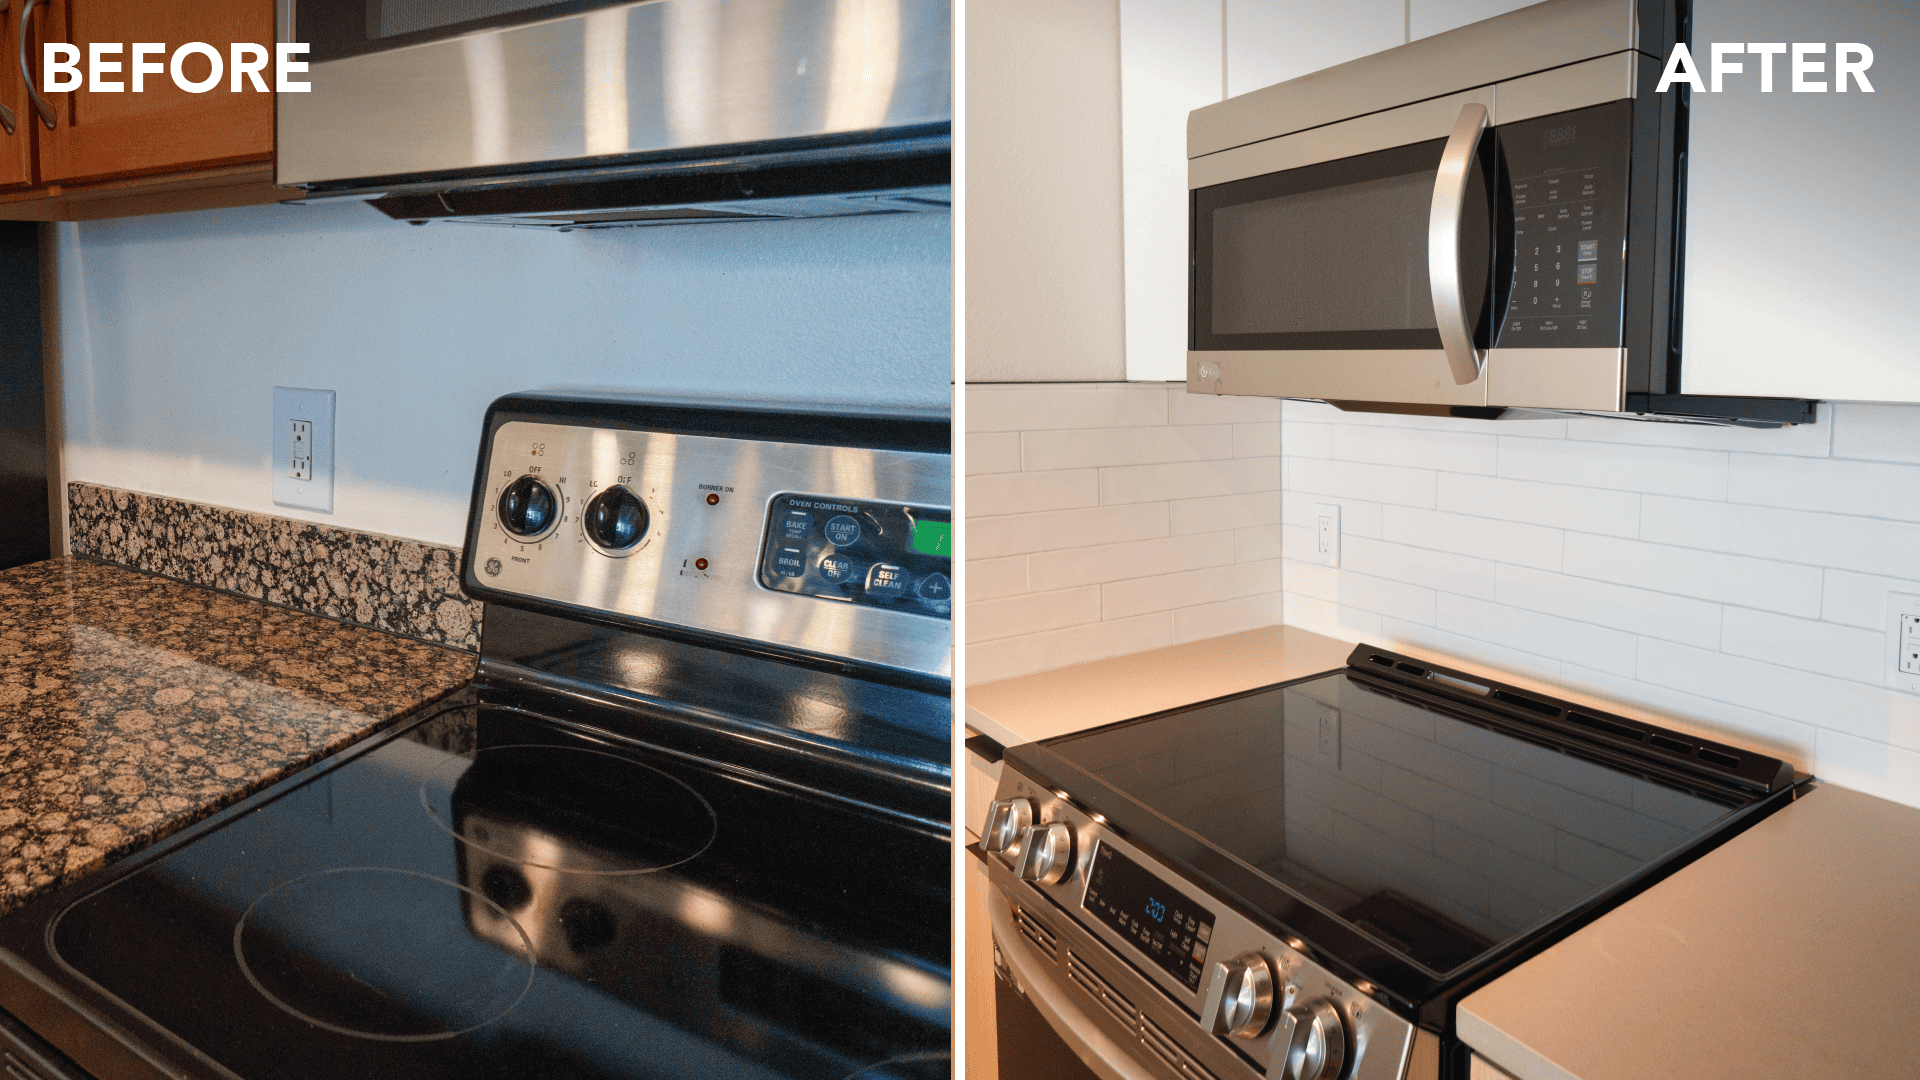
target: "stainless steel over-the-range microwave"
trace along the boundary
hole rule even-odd
[[[1641,413],[1765,424],[1812,420],[1811,401],[1684,395],[1679,384],[1689,99],[1683,89],[1655,89],[1674,44],[1690,38],[1688,0],[1551,0],[1195,110],[1188,124],[1191,305],[1187,382],[1191,392],[1317,399],[1354,409],[1488,416],[1515,409]]]

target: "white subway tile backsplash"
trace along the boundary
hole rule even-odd
[[[1920,697],[1737,656],[1642,638],[1637,676],[1642,681],[1770,713],[1911,750],[1920,750]]]
[[[1885,633],[1742,608],[1728,607],[1720,647],[1726,653],[1763,660],[1775,664],[1861,682],[1880,682],[1884,668]]]
[[[1492,474],[1496,471],[1498,442],[1494,435],[1446,430],[1430,430],[1349,425],[1333,427],[1332,456],[1342,460],[1383,464],[1397,464],[1409,461],[1421,461],[1424,467],[1453,472]]]
[[[1169,394],[1168,422],[1176,424],[1258,423],[1279,421],[1281,412],[1280,402],[1273,399],[1186,393],[1183,386],[1175,384]]]
[[[966,639],[969,644],[1098,621],[1100,616],[1100,586],[1085,587],[1024,594],[997,599],[968,601]]]
[[[1680,499],[1649,495],[1643,499],[1641,537],[1650,541],[1890,576],[1911,573],[1920,559],[1920,525],[1832,514]]]
[[[1632,634],[1594,624],[1465,597],[1439,593],[1435,625],[1440,629],[1465,637],[1628,676],[1635,671],[1637,638]]]
[[[1722,606],[1714,603],[1519,566],[1500,565],[1494,599],[1499,604],[1554,615],[1630,632],[1711,648],[1721,644]]]
[[[1087,507],[1099,505],[1099,477],[1096,470],[1083,469],[1052,472],[970,475],[966,481],[968,505],[984,513],[1017,514]]]
[[[1296,423],[1288,422],[1283,425],[1285,442],[1280,451],[1290,458],[1327,458],[1332,456],[1332,438],[1334,427],[1329,424],[1300,422]]]
[[[967,432],[1039,431],[1066,428],[1148,427],[1168,424],[1168,390],[1162,386],[1125,384],[1035,384],[971,384],[967,389]]]
[[[1318,495],[1313,493],[1288,491],[1282,493],[1283,520],[1288,523],[1310,525],[1316,517],[1315,507],[1320,504],[1332,504],[1340,507],[1342,537],[1361,536],[1378,539],[1382,536],[1383,520],[1383,504],[1346,497]]]
[[[1233,424],[1233,457],[1277,457],[1280,453],[1280,425],[1278,420],[1258,423]]]
[[[1172,573],[1102,585],[1102,613],[1105,618],[1122,618],[1151,611],[1167,610],[1264,593],[1281,592],[1281,563],[1277,560],[1240,564]]]
[[[981,433],[968,437],[965,458],[965,468],[968,475],[978,474],[1019,472],[1021,468],[1021,435],[1017,432]]]
[[[1499,474],[1504,477],[1597,488],[1713,499],[1725,498],[1727,486],[1727,454],[1723,452],[1628,444],[1611,445],[1599,453],[1588,443],[1557,439],[1506,437],[1500,443]]]
[[[1756,454],[1731,456],[1728,497],[1731,502],[1908,521],[1920,521],[1920,464],[1894,464],[1861,461],[1805,459]]]
[[[1825,729],[1818,732],[1817,754],[1823,779],[1871,794],[1912,805],[1914,789],[1920,788],[1920,752],[1895,747],[1891,748],[1879,742]]]
[[[1877,630],[1884,629],[1887,616],[1887,593],[1920,595],[1920,565],[1915,565],[1913,579],[1894,578],[1833,570],[1824,571],[1824,593],[1817,616],[1826,622]]]
[[[971,683],[986,682],[1173,645],[1171,613],[1161,612],[1129,619],[1090,622],[1052,631],[1036,632],[969,645],[966,650],[967,679]]]
[[[965,613],[968,681],[986,681],[1279,623],[1284,616],[1281,582],[1281,403],[1271,399],[1191,397],[1177,383],[1000,385],[968,387],[969,448],[981,446],[980,463],[970,465],[965,547],[970,559]]]
[[[1828,455],[1833,431],[1831,406],[1821,405],[1815,424],[1792,425],[1774,429],[1758,429],[1672,422],[1629,422],[1614,418],[1576,417],[1567,419],[1566,437],[1570,440],[1754,453],[1823,457]]]
[[[1383,508],[1382,538],[1398,543],[1545,569],[1560,569],[1564,534],[1561,530],[1492,518],[1389,506]]]
[[[1496,563],[1491,560],[1453,554],[1358,536],[1343,536],[1341,558],[1344,567],[1378,577],[1391,578],[1437,590],[1486,599],[1494,599]],[[1314,536],[1311,528],[1301,527],[1307,547],[1299,558],[1312,558]]]
[[[965,595],[971,600],[986,600],[1021,594],[1029,591],[1028,560],[1025,555],[1000,558],[969,560],[965,563]]]
[[[1431,470],[1332,460],[1289,457],[1290,466],[1286,481],[1287,490],[1334,496],[1341,496],[1397,505],[1431,508],[1435,505],[1436,476]]]
[[[1585,532],[1631,537],[1638,534],[1640,498],[1638,493],[1442,472],[1438,478],[1437,509]]]
[[[1121,542],[1169,535],[1170,517],[1168,506],[1149,504],[984,517],[990,513],[1006,514],[1004,510],[981,503],[971,503],[964,527],[966,550],[970,558],[984,558],[1078,547],[1096,543]]]
[[[1531,678],[1546,684],[1559,683],[1562,664],[1558,659],[1521,648],[1513,648],[1444,628],[1382,619],[1379,639],[1389,645],[1404,645],[1496,671]],[[1360,640],[1346,635],[1333,635],[1352,640]]]
[[[1036,554],[1027,557],[1032,587],[1039,591],[1161,575],[1171,572],[1225,565],[1235,561],[1234,536],[1227,531],[1111,544],[1104,544]]]
[[[1171,527],[1174,534],[1229,530],[1278,523],[1281,519],[1281,500],[1277,491],[1239,495],[1175,499],[1170,503]]]
[[[1564,572],[1570,575],[1624,584],[1713,601],[1812,617],[1820,613],[1822,580],[1820,569],[1790,563],[1592,535],[1570,534],[1566,537]]]
[[[1433,624],[1436,594],[1434,590],[1343,569],[1331,570],[1334,577],[1332,594],[1320,597],[1347,607],[1413,623]],[[1289,567],[1289,573],[1297,568]]]
[[[1383,619],[1376,614],[1343,608],[1336,604],[1300,594],[1289,589],[1284,596],[1284,620],[1287,625],[1300,627],[1337,639],[1356,642],[1363,640],[1378,641],[1383,639]]]
[[[1909,405],[1842,402],[1822,407],[1833,411],[1832,453],[1835,457],[1890,462],[1920,464],[1920,408]]]
[[[1107,466],[1197,461],[1235,457],[1234,425],[1177,426],[1034,431],[1022,434],[1024,469],[1034,472],[1057,469],[1077,469]]]
[[[1279,458],[1233,458],[1224,460],[1110,467],[1099,469],[1099,499],[1105,505],[1244,495],[1279,490]]]

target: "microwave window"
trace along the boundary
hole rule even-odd
[[[1269,334],[1433,329],[1437,326],[1427,268],[1428,221],[1437,170],[1429,169],[1218,207],[1211,212],[1211,332],[1216,335]]]

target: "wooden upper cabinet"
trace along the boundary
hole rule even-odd
[[[19,15],[25,0],[13,0],[0,15],[0,103],[14,114],[16,127],[11,134],[0,131],[0,189],[10,189],[34,183],[33,166],[34,135],[31,124],[33,114],[29,106],[18,64],[16,48]]]
[[[90,42],[121,42],[119,81],[129,89],[114,94],[85,89],[44,95],[56,112],[56,127],[49,132],[22,99],[16,109],[22,134],[31,126],[38,152],[37,183],[65,185],[158,173],[178,173],[271,161],[275,141],[271,62],[261,73],[270,92],[230,92],[230,69],[215,87],[199,95],[180,89],[166,72],[146,75],[142,92],[131,93],[131,45],[137,42],[165,43],[168,52],[147,59],[170,64],[172,51],[187,42],[204,42],[223,54],[223,67],[230,67],[230,43],[253,42],[273,52],[275,34],[273,0],[43,0],[31,18],[28,61],[42,86],[43,42],[68,42],[79,48],[82,71],[86,71]],[[204,55],[185,58],[185,77],[195,81],[208,75],[209,64]],[[9,69],[17,25],[12,21],[25,0],[13,0],[6,15]],[[0,163],[0,183],[4,183],[6,164]]]

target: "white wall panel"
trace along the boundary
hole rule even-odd
[[[1233,97],[1405,43],[1407,0],[1346,0],[1332,5],[1322,0],[1226,0],[1226,94]]]

